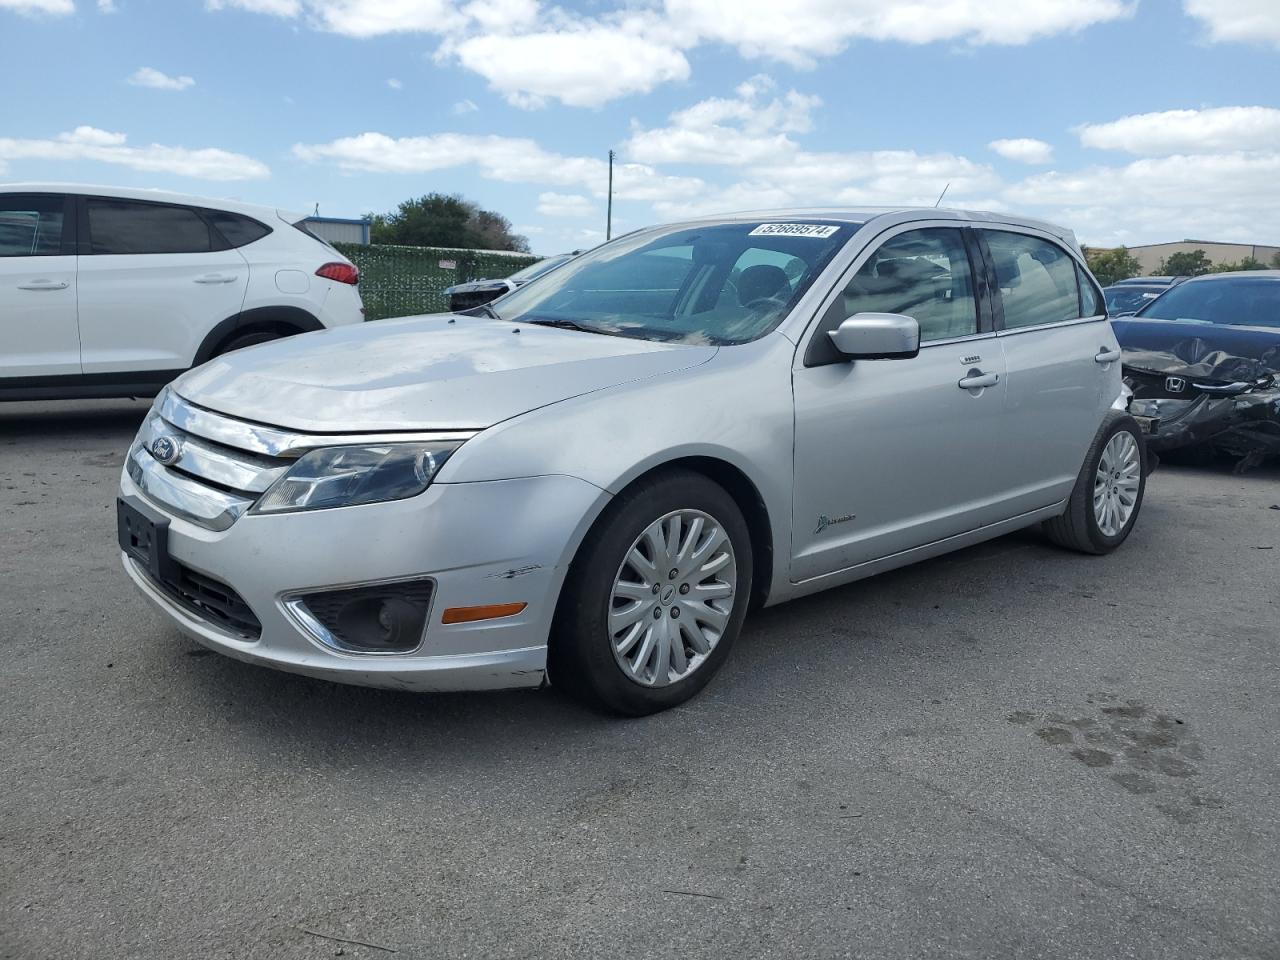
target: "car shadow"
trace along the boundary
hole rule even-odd
[[[692,726],[712,737],[775,736],[772,731],[745,732],[761,721],[753,715],[764,698],[790,703],[802,714],[814,684],[831,684],[833,676],[854,686],[908,681],[917,659],[1003,657],[1007,651],[980,648],[978,638],[962,630],[922,631],[904,647],[902,633],[885,620],[925,608],[934,620],[948,616],[947,601],[930,595],[940,582],[964,582],[972,569],[987,568],[994,584],[1011,563],[1067,557],[1033,532],[1019,532],[994,541],[751,614],[730,659],[709,687],[687,704],[665,713],[634,719],[603,715],[551,689],[478,693],[426,694],[351,686],[276,671],[225,658],[165,631],[174,643],[158,666],[170,681],[171,700],[192,710],[201,723],[201,737],[220,735],[255,742],[254,749],[276,754],[283,750],[309,766],[350,769],[370,766],[420,768],[426,757],[441,771],[538,756],[544,761],[584,750],[624,749],[622,744],[680,734]],[[804,644],[804,658],[797,658],[795,644]]]

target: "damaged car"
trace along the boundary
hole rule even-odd
[[[1131,317],[1111,320],[1122,349],[1125,381],[1135,394],[1130,410],[1149,429],[1148,447],[1155,452],[1178,450],[1200,460],[1221,453],[1237,457],[1237,473],[1257,465],[1267,458],[1280,455],[1280,271],[1251,271],[1197,277],[1172,288]]]

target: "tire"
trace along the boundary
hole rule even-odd
[[[224,344],[220,346],[213,356],[221,356],[243,348],[280,339],[281,335],[274,331],[259,330],[233,337]]]
[[[1063,514],[1044,523],[1043,528],[1049,540],[1062,547],[1084,553],[1099,555],[1110,553],[1127,539],[1140,513],[1148,472],[1148,456],[1143,435],[1136,421],[1127,415],[1119,414],[1111,417],[1103,424],[1091,446]],[[1098,475],[1105,452],[1116,466],[1109,479]],[[1132,443],[1132,459],[1124,457],[1115,460],[1115,454],[1130,450],[1127,441],[1114,439],[1125,434]],[[1095,508],[1095,494],[1100,484],[1104,500]],[[1130,500],[1128,516],[1123,515],[1123,507]],[[1113,512],[1108,515],[1106,505],[1109,500]]]
[[[548,660],[551,685],[595,707],[626,716],[642,716],[674,707],[697,694],[723,665],[740,630],[751,596],[753,568],[749,529],[735,501],[723,488],[699,473],[673,470],[643,481],[619,495],[592,528],[570,569],[553,624]],[[677,544],[673,552],[659,552],[668,540]],[[725,539],[717,544],[716,529]]]

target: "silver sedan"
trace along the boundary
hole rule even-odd
[[[706,219],[642,230],[595,249],[472,314],[414,317],[309,334],[227,355],[183,375],[158,398],[127,458],[117,513],[123,565],[136,585],[180,630],[215,650],[254,663],[334,680],[424,691],[554,685],[615,712],[638,715],[674,706],[702,689],[725,661],[750,607],[774,604],[1037,524],[1057,543],[1089,554],[1114,550],[1130,533],[1143,500],[1145,447],[1139,424],[1126,414],[1117,346],[1097,287],[1069,230],[1009,216],[937,209],[776,211]]]

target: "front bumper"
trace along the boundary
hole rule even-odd
[[[213,531],[186,521],[146,498],[125,473],[120,484],[122,496],[143,501],[169,518],[168,551],[176,562],[235,589],[262,624],[256,639],[237,634],[178,601],[132,558],[122,553],[123,567],[144,595],[183,633],[207,647],[243,661],[339,682],[418,691],[480,690],[538,686],[545,680],[546,644],[560,587],[577,541],[606,496],[598,487],[569,476],[550,476],[477,483],[432,485],[422,495],[405,500],[335,509],[272,515],[246,514],[224,531]],[[350,653],[329,647],[288,613],[285,601],[296,594],[411,578],[430,578],[436,585],[423,642],[410,654]],[[445,608],[522,602],[528,605],[516,616],[470,623],[442,623]]]

